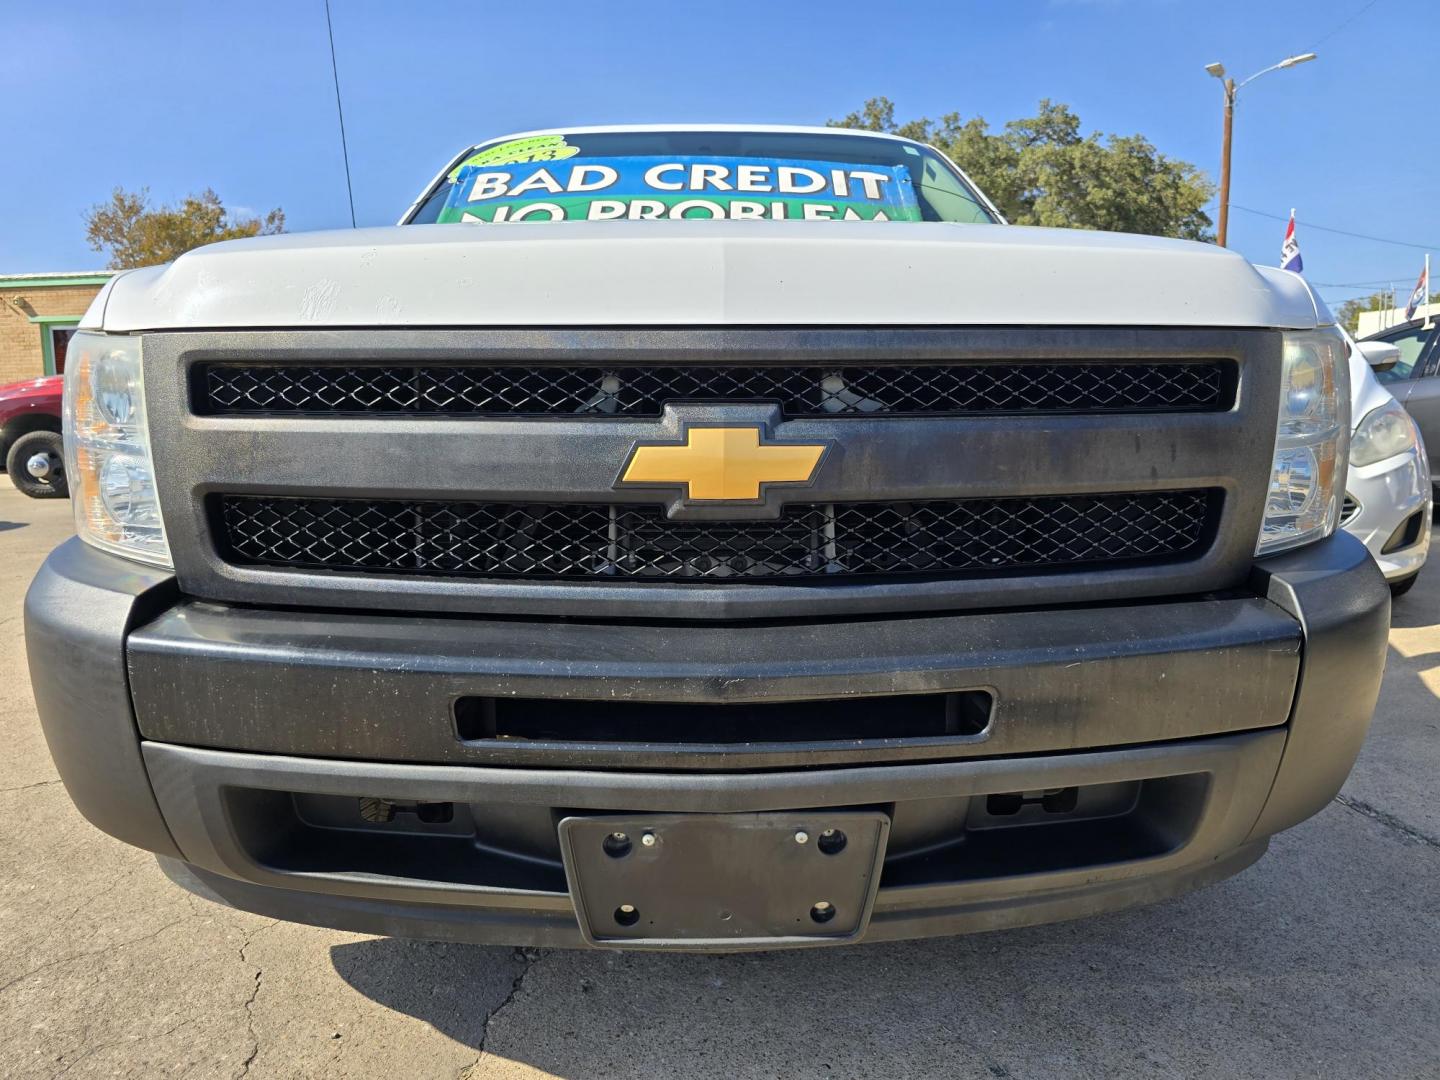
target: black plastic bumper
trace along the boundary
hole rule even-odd
[[[582,939],[553,838],[560,816],[590,813],[815,811],[819,828],[826,808],[882,807],[894,822],[868,938],[956,932],[1070,917],[1169,896],[1240,869],[1262,853],[1266,837],[1316,812],[1340,789],[1366,732],[1384,664],[1390,594],[1363,546],[1346,535],[1256,565],[1249,595],[1130,605],[770,626],[620,626],[266,611],[195,603],[177,595],[170,577],[68,542],[46,561],[26,601],[26,629],[39,714],[59,771],[79,809],[102,830],[161,855],[173,878],[226,902],[286,918],[370,932],[509,943],[580,944]],[[984,731],[949,739],[850,746],[505,745],[456,738],[451,703],[465,695],[724,703],[979,690],[995,702]],[[362,797],[451,806],[445,824],[406,821],[371,827],[340,819]],[[1071,817],[1046,818],[1030,799],[1012,821],[992,798],[1055,790],[1079,792]]]
[[[748,770],[1044,753],[1170,740],[1281,725],[1288,715],[1300,664],[1301,628],[1281,607],[1255,596],[1192,602],[774,625],[596,624],[275,611],[181,601],[129,633],[128,666],[139,732],[150,741],[239,751],[377,761],[591,769]],[[812,736],[766,741],[768,723],[759,723],[754,741],[705,742],[702,715],[756,713],[748,706],[819,700],[830,713]],[[455,703],[478,702],[545,713],[545,739],[466,735]],[[978,697],[977,714],[951,733],[918,738],[903,711],[909,703],[945,694]],[[652,720],[623,743],[596,740],[596,712],[613,715],[613,703]],[[847,705],[858,699],[890,715],[863,727],[872,737],[844,737]]]
[[[363,932],[487,943],[577,946],[585,943],[563,875],[545,876],[462,842],[458,859],[445,838],[406,837],[404,854],[364,850],[328,834],[308,842],[290,814],[293,792],[322,797],[390,796],[489,808],[522,824],[526,808],[550,822],[560,806],[566,815],[620,811],[639,816],[672,812],[739,813],[804,809],[814,836],[827,826],[827,809],[882,807],[893,817],[892,834],[930,825],[936,810],[970,824],[988,794],[1076,786],[1088,791],[1153,780],[1142,820],[1118,829],[1119,818],[1084,821],[1021,848],[1007,830],[996,830],[958,850],[887,860],[865,938],[875,940],[977,931],[1075,917],[1171,897],[1239,870],[1263,853],[1266,841],[1248,839],[1285,745],[1282,730],[1115,751],[968,762],[729,775],[610,774],[359,763],[272,757],[146,744],[145,757],[190,868],[166,867],[171,876],[231,905],[292,920]],[[774,947],[777,942],[741,940],[728,948]],[[816,896],[796,897],[801,916]],[[737,871],[734,866],[715,866],[716,877]],[[824,940],[790,940],[778,944],[824,944]],[[703,948],[728,947],[711,938]]]

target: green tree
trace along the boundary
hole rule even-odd
[[[924,118],[897,124],[892,101],[883,97],[869,99],[860,110],[828,125],[893,133],[933,145],[957,162],[1012,223],[1163,235],[1199,240],[1211,240],[1211,219],[1202,210],[1215,191],[1211,181],[1197,166],[1168,157],[1140,135],[1101,137],[1098,133],[1082,134],[1080,118],[1065,105],[1042,99],[1037,116],[1011,121],[999,132],[992,132],[984,118],[948,113],[936,121]]]
[[[284,232],[284,211],[273,208],[264,218],[231,216],[212,189],[185,197],[178,205],[150,207],[148,187],[130,193],[117,186],[108,202],[92,206],[85,216],[88,242],[95,251],[108,251],[111,269],[125,269],[168,262],[189,250],[216,241]]]
[[[1358,334],[1359,315],[1363,312],[1381,310],[1390,307],[1391,295],[1387,292],[1378,292],[1365,297],[1346,300],[1335,313],[1337,321],[1353,336]]]
[[[1353,336],[1358,335],[1359,315],[1364,312],[1386,310],[1396,306],[1403,309],[1408,300],[1408,295],[1398,295],[1388,291],[1374,293],[1366,297],[1347,300],[1341,304],[1335,314],[1336,319]],[[1430,294],[1429,303],[1440,303],[1440,292]]]

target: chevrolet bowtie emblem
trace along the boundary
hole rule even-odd
[[[758,501],[761,496],[761,485],[769,483],[804,483],[810,481],[826,448],[824,444],[761,443],[761,428],[756,426],[736,427],[691,426],[687,430],[684,444],[642,444],[635,447],[621,476],[622,483],[686,486],[688,500]]]

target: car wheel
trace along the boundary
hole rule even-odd
[[[68,487],[64,471],[63,442],[60,433],[46,431],[35,431],[21,436],[12,444],[6,458],[6,470],[15,486],[23,493],[33,498],[63,498],[68,496]]]
[[[1419,576],[1418,572],[1406,578],[1400,579],[1390,583],[1390,588],[1393,598],[1401,597],[1413,588]]]

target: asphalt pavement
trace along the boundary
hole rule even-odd
[[[695,956],[467,947],[342,934],[248,916],[188,895],[165,880],[151,857],[97,832],[74,812],[48,758],[30,694],[20,612],[25,588],[46,552],[70,533],[69,504],[27,500],[0,477],[0,924],[0,1075],[8,1077],[932,1077],[1043,1080],[1060,1077],[1440,1077],[1440,564],[1396,605],[1387,673],[1375,722],[1360,763],[1340,799],[1315,818],[1275,840],[1267,857],[1234,879],[1173,902],[1079,922],[934,941],[732,956]]]

